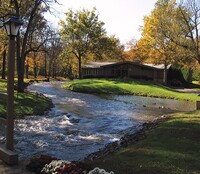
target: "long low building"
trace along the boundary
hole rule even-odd
[[[127,61],[125,62],[90,62],[84,65],[82,69],[82,72],[83,78],[102,78],[100,77],[107,78],[119,78],[128,77],[132,78],[149,80],[153,80],[157,82],[163,82],[164,76],[164,64],[157,65],[151,64],[142,64],[134,62]],[[167,65],[167,70],[170,71],[170,69],[171,65]]]

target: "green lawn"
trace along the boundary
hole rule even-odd
[[[113,171],[117,174],[200,174],[200,143],[199,139],[200,131],[200,111],[193,111],[195,112],[181,113],[173,114],[169,120],[161,124],[156,128],[150,131],[145,139],[140,141],[125,148],[123,148],[119,151],[103,159],[97,160],[89,163],[87,163],[93,167],[99,166],[98,167],[106,169],[108,171]]]
[[[64,85],[64,87],[77,92],[93,93],[97,93],[99,94],[103,93],[110,94],[129,94],[141,96],[155,97],[164,98],[174,99],[187,100],[193,101],[200,100],[200,97],[196,94],[188,94],[180,92],[178,92],[168,87],[158,84],[156,84],[152,82],[145,81],[127,80],[117,80],[113,79],[109,80],[101,79],[84,79],[80,80],[72,81]]]
[[[93,168],[96,167],[104,168],[108,171],[113,171],[117,174],[200,174],[200,142],[199,138],[200,132],[200,111],[192,111],[194,112],[178,113],[171,115],[168,121],[162,123],[157,127],[149,131],[145,139],[121,149],[117,152],[102,159],[92,161],[87,163]],[[172,89],[161,85],[146,81],[124,80],[87,79],[69,82],[63,86],[74,91],[90,93],[126,94],[140,95],[145,96],[166,98],[195,101],[200,99],[200,97],[196,94],[188,94],[175,91]],[[195,86],[195,88],[199,86]]]
[[[43,96],[38,95],[33,93],[17,93],[15,90],[15,100],[14,102],[15,116],[18,118],[28,115],[36,115],[41,114],[46,110],[48,110],[51,106],[52,105],[51,101],[47,98]],[[4,101],[0,100],[0,117],[6,117],[6,101]],[[7,84],[6,80],[0,80],[0,92],[6,93],[6,84]]]
[[[200,143],[199,139],[200,131],[200,111],[194,111],[190,112],[172,114],[169,120],[162,123],[157,127],[149,131],[145,139],[121,149],[118,151],[102,159],[97,160],[87,163],[93,168],[98,167],[106,169],[108,171],[113,171],[117,174],[200,174]],[[188,94],[177,92],[167,87],[144,81],[140,82],[139,81],[121,80],[105,80],[95,79],[89,80],[78,80],[66,84],[65,87],[75,91],[93,93],[127,94],[141,95],[145,96],[170,98],[195,101],[200,99],[197,94]],[[15,112],[18,117],[29,114],[31,115],[35,112],[43,112],[44,110],[50,103],[46,98],[29,93],[19,94],[15,93]],[[1,116],[5,115],[5,102],[0,102],[0,110]],[[5,93],[6,82],[0,79],[0,91]]]

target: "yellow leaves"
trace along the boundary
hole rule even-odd
[[[35,65],[37,65],[37,67],[40,67],[44,65],[44,53],[40,52],[36,53],[30,53],[26,58],[25,64],[29,66],[30,68],[34,68]]]
[[[27,56],[26,58],[25,65],[28,65],[29,67],[33,67],[34,62],[33,61],[32,57]]]
[[[159,63],[170,62],[175,57],[171,53],[174,51],[173,48],[175,45],[167,37],[172,26],[172,21],[174,17],[175,2],[173,1],[164,2],[163,0],[158,0],[154,9],[148,17],[147,15],[144,19],[144,26],[142,29],[142,36],[141,40],[137,43],[137,48],[143,60],[152,61],[150,62]]]

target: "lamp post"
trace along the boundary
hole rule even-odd
[[[6,131],[6,148],[9,150],[13,150],[14,148],[14,124],[14,76],[15,58],[15,37],[17,36],[20,26],[23,24],[21,20],[14,16],[12,16],[7,20],[3,23],[3,24],[9,37],[9,42],[8,61],[8,66],[7,85],[7,108]]]

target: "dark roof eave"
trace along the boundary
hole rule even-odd
[[[104,65],[97,67],[82,67],[85,68],[93,69],[98,68],[103,68],[112,67],[125,64],[129,64],[136,65],[142,67],[144,67],[150,69],[162,70],[165,68],[159,68],[155,67],[142,64],[141,64],[137,62],[134,62],[126,61],[124,62],[118,62],[106,65]],[[170,64],[168,67],[168,70],[171,66]]]
[[[159,68],[146,65],[138,63],[139,62],[134,62],[127,61],[123,62],[117,62],[113,64],[100,66],[103,68],[106,67],[111,67],[124,64],[128,64],[137,65],[138,66],[147,68],[152,69],[162,70],[165,68]],[[167,68],[169,69],[171,66],[171,65]]]

